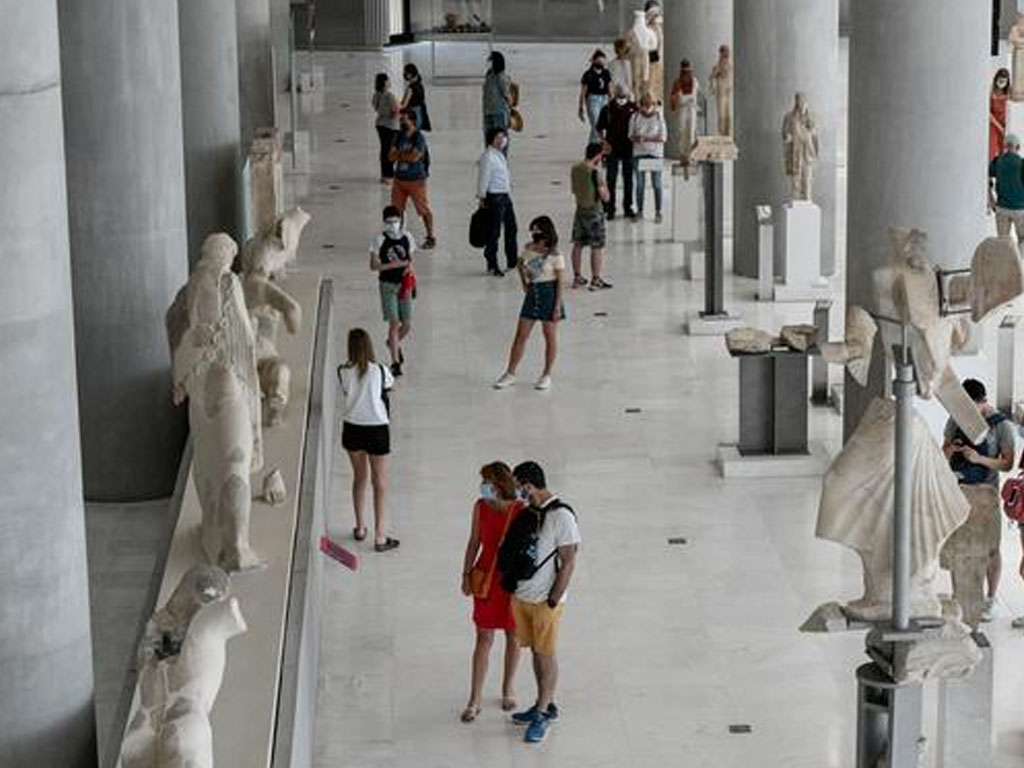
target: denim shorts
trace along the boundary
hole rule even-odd
[[[554,313],[557,294],[557,284],[554,280],[549,282],[533,283],[528,286],[520,314],[520,319],[525,319],[546,322],[551,322]],[[560,313],[560,319],[565,319],[564,303]]]

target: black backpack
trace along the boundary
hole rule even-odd
[[[950,458],[950,467],[958,476],[961,483],[967,485],[983,484],[990,474],[990,468],[969,462],[961,453],[954,453]],[[997,411],[985,418],[991,430],[1008,419],[1007,415]],[[988,435],[981,443],[972,446],[977,453],[988,458],[996,458],[988,455]],[[954,443],[958,442],[966,446],[971,445],[969,438],[958,427],[953,438]],[[996,440],[996,449],[998,453],[998,440]]]
[[[575,516],[575,511],[568,505],[557,499],[541,510],[531,506],[522,511],[511,523],[499,548],[497,564],[501,574],[501,587],[510,594],[514,593],[519,582],[530,579],[550,560],[557,555],[557,548],[545,556],[540,562],[536,562],[539,533],[550,510],[562,508],[566,509]]]

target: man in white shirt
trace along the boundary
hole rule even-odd
[[[507,269],[514,269],[518,260],[517,225],[511,195],[511,178],[504,150],[507,146],[508,137],[504,128],[489,128],[486,135],[487,146],[478,163],[478,173],[477,194],[480,206],[488,211],[489,226],[487,243],[484,250],[488,274],[500,277],[506,273],[498,266],[497,256],[499,239],[504,226],[504,243]]]
[[[557,683],[558,671],[556,652],[558,628],[564,609],[568,586],[574,571],[577,551],[581,539],[574,512],[547,489],[545,473],[537,463],[528,461],[518,465],[513,472],[518,493],[531,505],[520,514],[537,514],[541,519],[533,559],[536,569],[531,578],[519,581],[513,599],[517,642],[532,651],[538,695],[535,705],[529,709],[512,715],[513,722],[527,726],[525,741],[533,743],[542,741],[551,722],[559,716],[553,700]]]

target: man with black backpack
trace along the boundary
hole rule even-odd
[[[513,472],[519,496],[529,504],[512,523],[499,550],[499,568],[502,573],[502,587],[513,594],[513,610],[519,645],[531,648],[538,693],[536,703],[528,709],[511,715],[513,722],[526,726],[525,741],[535,743],[543,740],[549,726],[559,715],[553,700],[557,683],[558,669],[556,653],[558,627],[563,613],[567,589],[574,570],[577,549],[581,540],[575,512],[547,489],[545,473],[536,462],[528,461],[518,465]]]
[[[943,450],[967,497],[977,509],[984,519],[985,540],[988,546],[987,593],[981,615],[981,621],[991,621],[995,607],[996,595],[1001,573],[1000,541],[1002,524],[999,501],[999,473],[1011,470],[1015,451],[1015,430],[1008,417],[997,410],[988,402],[986,388],[979,380],[968,378],[961,384],[988,424],[990,429],[980,443],[973,445],[952,419],[947,420],[944,432]]]

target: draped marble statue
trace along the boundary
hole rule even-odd
[[[634,97],[638,102],[642,96],[650,91],[651,66],[650,57],[650,51],[657,50],[658,40],[656,33],[648,27],[646,13],[642,10],[635,10],[633,24],[624,36],[628,47],[628,53],[633,83]],[[660,94],[655,94],[656,98],[660,99]]]
[[[733,136],[732,115],[733,69],[730,46],[722,44],[719,48],[719,58],[713,68],[709,77],[709,93],[715,97],[717,115],[717,134],[723,136]]]
[[[785,114],[782,126],[783,156],[785,174],[789,180],[791,200],[811,200],[814,165],[817,161],[819,154],[819,133],[817,123],[810,109],[805,94],[797,92],[793,109]]]
[[[200,259],[186,286],[179,291],[166,317],[172,356],[173,392],[174,403],[189,400],[189,421],[193,439],[193,479],[202,510],[201,539],[203,549],[209,560],[232,572],[262,566],[249,544],[249,522],[251,507],[250,474],[263,466],[259,395],[260,391],[256,363],[256,341],[239,279],[229,270],[238,250],[230,236],[219,233],[208,236],[203,244]]]
[[[302,231],[311,217],[299,207],[280,215],[271,227],[249,240],[244,247],[241,259],[245,299],[256,336],[257,369],[262,400],[262,419],[264,425],[273,426],[281,422],[289,398],[291,373],[286,361],[277,352],[277,338],[282,319],[287,332],[295,334],[301,325],[302,314],[301,307],[279,284],[287,266],[295,260]]]

